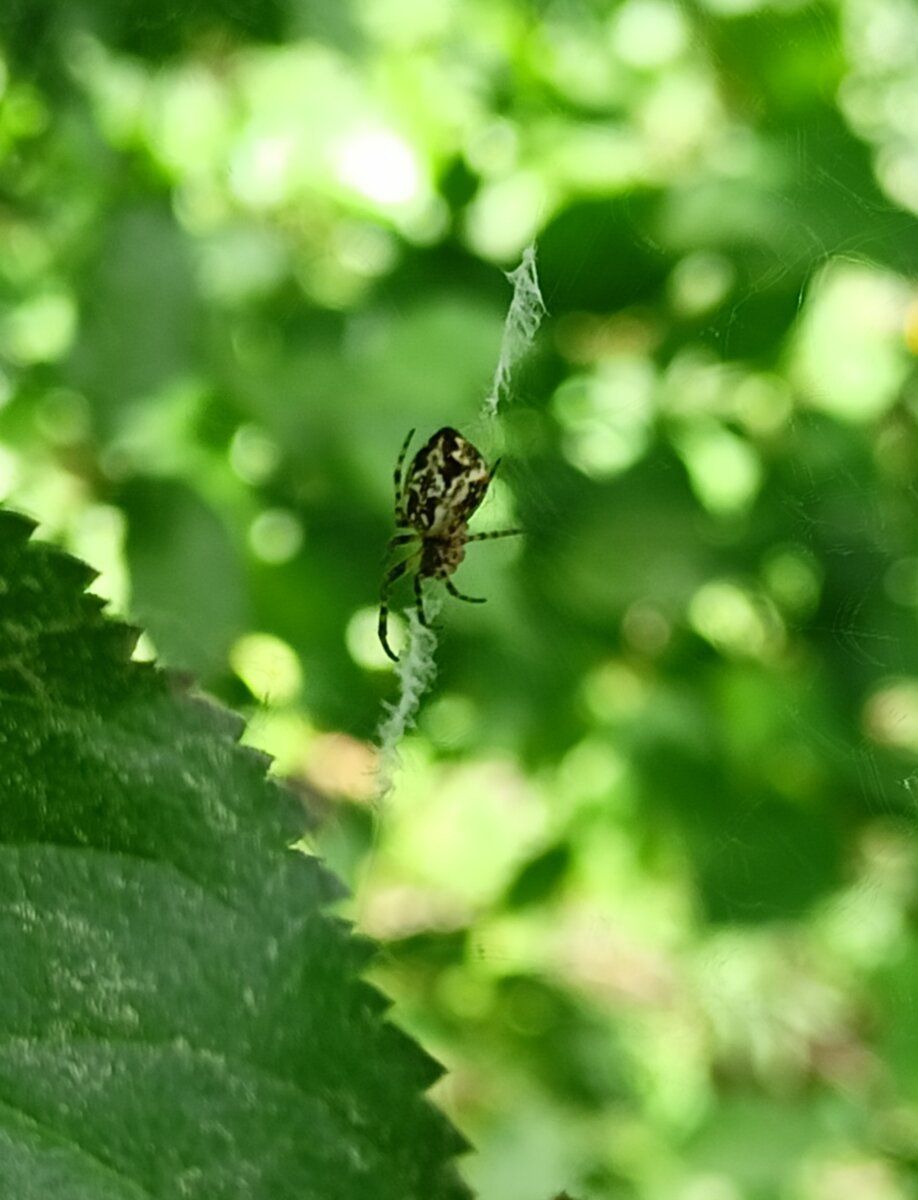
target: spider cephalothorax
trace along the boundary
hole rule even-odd
[[[408,558],[392,566],[383,578],[379,619],[379,638],[388,657],[398,661],[387,641],[388,597],[393,582],[414,567],[414,587],[419,621],[426,626],[421,587],[424,578],[443,579],[451,596],[472,603],[483,603],[484,599],[466,596],[458,591],[449,578],[464,559],[466,543],[522,533],[517,529],[468,534],[468,521],[482,502],[498,464],[490,467],[476,448],[452,427],[444,427],[432,436],[414,457],[403,479],[402,468],[414,430],[409,433],[399,455],[394,474],[396,526],[408,532],[398,533],[390,540],[389,550],[417,541],[421,544]]]

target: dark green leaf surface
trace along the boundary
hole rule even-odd
[[[448,1160],[462,1141],[419,1093],[436,1079],[438,1067],[383,1019],[384,1000],[354,976],[367,959],[366,947],[319,911],[337,888],[316,862],[287,848],[297,823],[281,824],[284,795],[264,777],[264,760],[236,745],[240,724],[229,714],[185,693],[164,673],[129,660],[132,632],[103,618],[100,600],[82,593],[92,573],[77,561],[29,541],[32,525],[8,512],[0,515],[0,932],[0,1197],[18,1200],[140,1198],[421,1198],[466,1196]]]

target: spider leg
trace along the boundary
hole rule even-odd
[[[424,609],[422,586],[422,578],[419,572],[414,575],[414,591],[416,603],[416,608],[419,622],[422,627],[429,628]]]
[[[404,498],[402,492],[402,470],[410,442],[415,433],[415,429],[411,429],[406,437],[399,454],[394,471],[395,517],[397,525],[404,525],[408,524],[404,510]]]
[[[477,598],[466,595],[458,591],[450,579],[446,579],[445,584],[446,590],[457,599],[471,603],[482,603],[486,602],[486,598]]]
[[[478,533],[467,536],[465,540],[466,544],[470,542],[481,541],[522,534],[525,530],[519,529],[510,529]],[[450,579],[445,579],[446,590],[456,598],[471,603],[486,603],[486,598],[471,597],[459,592]]]
[[[392,551],[398,547],[410,543],[417,537],[416,533],[412,532],[411,533],[397,534],[391,538],[386,547],[386,556]]]
[[[510,529],[506,530],[502,530],[479,533],[470,535],[465,539],[466,543],[471,542],[495,539],[504,537],[520,535],[526,532],[522,529]]]
[[[411,559],[409,558],[394,565],[384,576],[381,589],[378,629],[378,636],[385,652],[392,661],[398,662],[398,657],[389,646],[387,638],[388,612],[388,597],[393,583],[407,572]]]

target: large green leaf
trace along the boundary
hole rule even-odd
[[[168,674],[130,660],[134,632],[103,617],[100,601],[82,591],[93,575],[86,565],[30,540],[31,523],[0,512],[0,960],[0,1197],[11,1200],[232,1197],[260,1200],[460,1198],[468,1195],[449,1162],[463,1141],[419,1093],[437,1077],[438,1066],[384,1019],[385,1000],[357,978],[369,948],[320,910],[338,888],[317,862],[287,847],[298,830],[282,791],[265,778],[263,758],[238,746],[239,720],[181,688]]]

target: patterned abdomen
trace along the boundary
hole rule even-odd
[[[490,469],[475,447],[453,428],[444,427],[432,436],[414,457],[407,475],[405,490],[405,510],[409,525],[420,532],[437,537],[445,536],[467,522],[484,498],[491,479]]]

